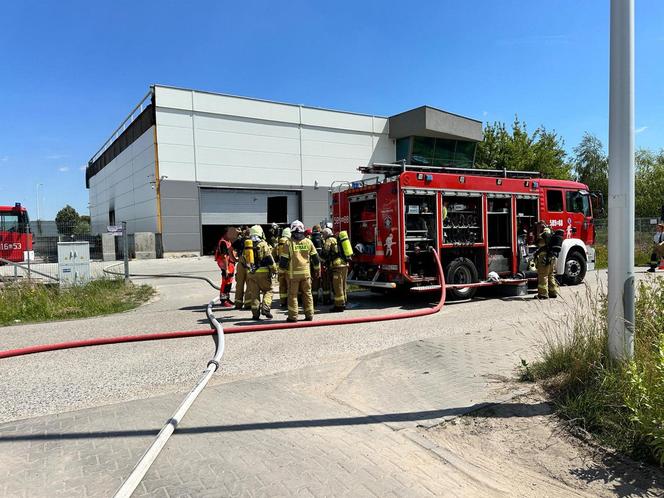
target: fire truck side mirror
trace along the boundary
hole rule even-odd
[[[591,193],[591,200],[593,211],[596,215],[598,214],[603,215],[605,214],[605,210],[603,193],[600,191],[596,191]]]

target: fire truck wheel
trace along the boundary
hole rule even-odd
[[[478,273],[476,267],[472,261],[463,257],[459,257],[452,261],[446,268],[446,284],[461,284],[478,282]],[[448,296],[454,299],[470,299],[475,295],[477,288],[474,287],[470,288],[452,288],[448,289]]]
[[[581,283],[586,275],[587,267],[586,261],[582,254],[577,251],[572,251],[566,258],[563,280],[567,285],[577,285]]]

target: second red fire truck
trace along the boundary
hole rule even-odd
[[[22,262],[29,258],[32,258],[33,242],[30,230],[29,220],[27,210],[17,202],[14,206],[0,206],[0,258],[12,262]]]
[[[595,234],[591,197],[586,185],[577,182],[539,178],[539,173],[389,164],[374,164],[360,169],[366,179],[333,187],[331,207],[335,231],[347,230],[354,248],[349,283],[381,289],[409,288],[413,290],[435,290],[437,282],[436,268],[429,247],[438,250],[442,260],[449,296],[458,299],[471,298],[480,286],[496,283],[495,273],[505,282],[523,281],[536,276],[531,262],[536,246],[536,222],[542,220],[555,230],[563,230],[565,237],[557,264],[557,273],[566,284],[578,284],[584,279],[586,271],[594,268],[595,254],[593,247]]]

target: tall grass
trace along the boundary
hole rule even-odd
[[[154,291],[151,286],[126,284],[120,279],[105,279],[93,281],[85,285],[59,289],[57,285],[40,284],[24,282],[7,284],[0,287],[0,325],[87,317],[114,313],[131,309],[146,301],[153,295]]]
[[[549,324],[546,328],[541,360],[527,367],[529,375],[542,383],[550,394],[560,415],[594,435],[602,442],[638,459],[652,461],[664,467],[664,279],[656,279],[638,284],[635,313],[635,353],[633,361],[626,363],[615,362],[609,359],[607,333],[607,302],[605,293],[600,289],[595,296],[588,291],[581,303],[575,303],[564,320]]]

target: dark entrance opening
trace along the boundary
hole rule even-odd
[[[214,254],[217,245],[226,227],[225,225],[202,225],[203,247],[203,255],[209,255]]]
[[[287,205],[287,196],[267,197],[267,223],[287,223],[288,210]]]

